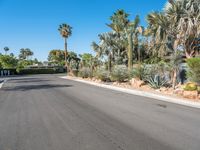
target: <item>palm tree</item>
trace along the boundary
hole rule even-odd
[[[186,58],[194,57],[195,55],[199,53],[198,49],[195,44],[196,40],[200,37],[200,1],[194,0],[169,0],[169,1],[166,5],[163,12],[161,13],[155,12],[148,15],[147,18],[149,24],[149,28],[150,28],[152,32],[153,42],[154,44],[152,46],[155,51],[162,56],[168,54],[169,50],[170,50],[172,54],[173,52],[177,50],[179,46],[181,46],[185,53]]]
[[[7,55],[8,50],[9,52],[9,47],[5,46],[7,47],[4,47],[5,55]]]
[[[28,60],[29,56],[33,56],[34,53],[28,48],[21,48],[20,51],[19,58],[23,60]]]
[[[116,49],[115,44],[116,46],[115,42],[115,38],[117,35],[115,33],[111,32],[107,33],[104,33],[99,35],[100,42],[99,42],[100,44],[99,45],[94,42],[93,41],[92,46],[94,50],[97,54],[97,57],[103,57],[101,56],[106,55],[108,59],[108,68],[109,72],[111,72],[112,66],[112,62],[114,59],[114,54]]]
[[[128,16],[129,18],[129,14],[128,14],[122,9],[120,10],[118,10],[115,12],[114,13],[110,18],[111,22],[110,24],[107,24],[110,28],[118,34],[119,37],[121,32],[122,33],[128,24],[129,23]]]
[[[26,50],[26,56],[28,60],[31,55],[32,57],[34,53],[28,48],[24,50]]]
[[[166,16],[162,13],[156,12],[152,12],[154,13],[150,13],[147,17],[147,21],[149,25],[148,29],[151,36],[151,44],[149,48],[152,53],[152,55],[162,58],[168,54],[169,53],[169,49],[168,45],[169,39],[170,34],[169,34],[172,28],[172,26],[170,29],[170,25],[173,23],[168,20],[167,16]]]
[[[64,65],[67,65],[67,38],[69,38],[71,36],[72,32],[72,27],[70,25],[66,24],[61,24],[58,29],[58,30],[60,33],[60,34],[64,39],[64,43],[65,47],[64,45],[65,49],[65,62],[66,64]]]
[[[25,60],[27,56],[26,54],[26,50],[23,48],[20,49],[19,59]]]
[[[180,51],[176,51],[172,53],[170,57],[170,67],[172,74],[171,80],[172,82],[172,86],[174,90],[177,83],[177,75],[180,68],[180,64],[182,61],[182,53]]]

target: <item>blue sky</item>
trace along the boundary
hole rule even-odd
[[[63,49],[64,46],[63,41],[59,34],[58,29],[59,24],[64,23],[70,24],[73,28],[73,34],[68,41],[68,49],[72,50],[78,53],[93,52],[90,46],[92,41],[98,41],[98,34],[104,32],[111,30],[104,24],[109,23],[109,17],[118,9],[123,9],[131,15],[130,19],[133,19],[136,14],[140,15],[141,19],[141,24],[145,26],[145,17],[149,12],[162,10],[162,9],[166,2],[166,0],[0,0],[0,52],[3,53],[3,47],[8,46],[15,55],[18,55],[20,48],[30,48],[34,52],[34,56],[43,61],[47,59],[48,53],[51,49]]]

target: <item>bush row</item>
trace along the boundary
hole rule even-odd
[[[24,68],[22,69],[17,69],[18,74],[24,75],[29,74],[48,74],[61,73],[62,71],[58,68],[59,69],[53,68],[30,68],[26,69]]]
[[[96,78],[106,82],[107,81],[114,81],[123,82],[129,78],[129,75],[127,67],[124,65],[118,65],[114,67],[111,73],[108,70],[107,71],[105,67],[101,67],[99,68],[94,72],[89,68],[83,67],[85,68],[80,69],[79,74],[79,76],[83,78],[96,77]]]
[[[85,78],[92,77],[96,76],[95,77],[103,81],[114,81],[123,82],[129,80],[127,79],[135,78],[139,80],[142,80],[153,88],[158,89],[161,87],[165,86],[169,86],[171,85],[171,81],[170,79],[172,78],[171,73],[172,69],[169,64],[162,62],[161,62],[157,64],[146,65],[148,64],[138,65],[134,66],[131,72],[130,70],[130,73],[125,65],[117,65],[113,67],[112,72],[109,72],[105,67],[101,67],[99,68],[94,72],[92,72],[90,68],[82,68],[79,72],[79,76]],[[196,57],[198,58],[193,58],[187,59],[187,78],[191,81],[192,81],[198,85],[198,89],[200,89],[200,58]],[[192,87],[190,83],[189,85],[185,87],[185,90],[196,90],[197,86],[193,86]]]

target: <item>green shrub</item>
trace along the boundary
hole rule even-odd
[[[22,68],[18,68],[17,70],[18,74],[26,75],[27,74],[52,74],[57,73],[56,69],[50,68],[27,68],[29,69]]]
[[[113,81],[124,82],[127,78],[128,80],[129,75],[127,67],[124,65],[116,65],[118,66],[114,66],[114,67],[111,74],[111,80]]]
[[[82,67],[84,68],[81,68],[79,72],[79,76],[83,78],[87,78],[92,77],[92,73],[91,69],[87,67]]]
[[[131,72],[130,70],[129,76],[130,78],[134,78],[142,80],[144,80],[145,77],[147,73],[147,70],[145,69],[147,69],[145,65],[140,65],[142,64],[138,65],[134,67],[133,68]]]
[[[187,78],[188,76],[189,80],[195,82],[200,83],[200,58],[189,58],[191,59],[187,59],[187,64],[189,69],[187,73]]]
[[[198,87],[196,83],[189,82],[187,83],[186,84],[183,89],[186,91],[194,91],[198,90]]]
[[[110,81],[110,74],[108,70],[107,71],[105,67],[100,67],[102,68],[97,69],[95,76],[102,81],[107,82],[105,81]]]

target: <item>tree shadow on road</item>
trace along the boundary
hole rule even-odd
[[[32,80],[28,79],[25,79],[21,80],[11,80],[12,83],[26,83],[35,82],[39,82],[50,81],[52,80],[42,79],[30,79]]]
[[[5,87],[1,90],[4,91],[26,91],[35,90],[39,90],[44,89],[44,90],[46,89],[59,88],[72,87],[72,85],[68,85],[54,84],[42,84],[40,85],[24,85],[12,87]]]

